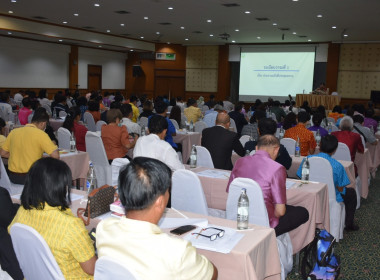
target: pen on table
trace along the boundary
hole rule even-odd
[[[178,213],[179,214],[186,219],[188,219],[188,217],[179,211],[172,207],[171,209]]]

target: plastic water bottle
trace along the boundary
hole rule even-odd
[[[246,150],[245,156],[249,156],[250,155],[250,151],[248,150]]]
[[[268,108],[266,110],[266,118],[269,118],[270,116],[270,112]]]
[[[71,132],[70,139],[70,152],[76,152],[76,142],[73,132]]]
[[[308,159],[308,157],[306,157],[302,166],[302,176],[301,180],[303,183],[307,183],[309,181],[310,165]]]
[[[97,188],[97,181],[95,172],[94,167],[91,161],[89,165],[89,170],[87,176],[86,186],[87,188],[87,193],[90,194],[93,190]]]
[[[281,125],[279,132],[279,140],[280,140],[284,138],[284,130],[282,126]]]
[[[246,193],[246,189],[242,187],[241,194],[238,200],[237,222],[237,229],[241,229],[240,230],[244,229],[248,229],[249,211],[249,201],[248,197]]]
[[[190,168],[195,168],[197,165],[197,151],[195,145],[193,145],[191,150],[190,157]]]
[[[377,127],[377,131],[380,131],[380,122],[379,120]]]
[[[141,136],[145,136],[146,134],[146,130],[144,125],[142,125],[141,130]]]
[[[316,133],[315,139],[318,146],[320,145],[321,137],[319,128]]]
[[[295,157],[300,157],[300,140],[298,136],[297,139],[295,146]]]
[[[53,109],[53,118],[56,119],[57,119],[57,114],[55,106]]]
[[[328,134],[330,135],[332,131],[332,125],[330,121],[328,124]]]
[[[189,131],[192,132],[194,131],[194,125],[192,119],[189,126]]]

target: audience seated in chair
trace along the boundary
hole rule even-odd
[[[226,191],[228,192],[230,183],[236,178],[250,178],[257,182],[260,186],[263,192],[264,199],[268,213],[270,227],[274,228],[277,236],[281,235],[294,229],[308,221],[309,217],[308,211],[304,207],[296,206],[286,205],[286,169],[280,164],[274,161],[277,157],[280,147],[279,140],[273,135],[268,134],[260,137],[257,144],[255,155],[242,157],[236,162],[233,170],[232,170]]]
[[[247,125],[248,124],[247,120],[244,115],[242,111],[244,108],[243,109],[243,104],[242,102],[238,102],[240,103],[236,105],[234,111],[232,111],[228,113],[230,117],[230,118],[234,120],[236,125],[238,135],[240,136],[242,131],[243,126]]]
[[[67,279],[89,279],[94,272],[96,258],[93,244],[82,221],[74,215],[69,207],[71,203],[70,196],[70,187],[72,179],[70,168],[62,161],[51,158],[42,158],[35,162],[29,171],[21,197],[21,205],[8,230],[16,223],[24,224],[33,228],[41,235],[48,245],[60,268],[66,280]],[[40,279],[45,279],[42,274]]]
[[[19,121],[21,125],[26,125],[28,122],[28,116],[33,113],[33,110],[31,109],[32,105],[32,103],[29,97],[27,97],[22,100],[23,108],[20,109],[18,115]]]
[[[123,117],[120,123],[126,127],[130,135],[140,135],[141,133],[141,129],[140,125],[135,122],[132,121],[133,117],[133,109],[131,105],[132,104],[122,104],[120,110],[123,115]]]
[[[207,111],[203,119],[203,120],[209,128],[215,126],[216,116],[217,118],[218,113],[222,112],[226,112],[221,104],[216,104],[213,108],[212,110]],[[208,112],[210,113],[207,113]]]
[[[333,173],[333,178],[335,187],[336,197],[337,202],[344,202],[345,206],[346,214],[345,222],[346,230],[359,230],[358,226],[354,225],[354,217],[356,209],[357,202],[356,193],[354,188],[347,188],[345,187],[351,183],[342,164],[336,160],[331,157],[335,152],[338,146],[338,142],[337,138],[333,135],[328,135],[321,139],[320,154],[308,156],[311,157],[321,157],[329,161],[332,167]],[[301,178],[303,161],[302,162],[297,172],[297,176]]]
[[[373,132],[371,132],[370,128],[364,126],[364,118],[362,115],[358,114],[353,116],[354,125],[353,128],[353,132],[355,132],[363,136],[365,140],[366,143],[369,143],[373,145],[377,145],[378,141],[375,136]]]
[[[244,126],[242,129],[241,135],[247,135],[251,137],[254,141],[258,140],[259,136],[258,129],[258,122],[262,119],[266,117],[266,115],[265,111],[260,110],[256,110],[250,119],[250,123]]]
[[[187,104],[187,108],[184,109],[184,114],[189,122],[193,121],[192,122],[194,123],[198,121],[198,120],[202,118],[202,113],[200,109],[200,108],[197,107],[197,102],[195,99],[191,98],[189,98]]]
[[[313,115],[312,119],[313,123],[313,126],[309,127],[308,130],[312,131],[316,131],[317,133],[318,129],[321,137],[328,135],[328,131],[325,128],[321,127],[321,123],[323,119],[323,117],[320,113],[316,112]]]
[[[217,279],[217,269],[207,258],[197,253],[195,248],[187,241],[163,233],[157,225],[165,210],[169,199],[169,190],[171,186],[171,169],[159,160],[141,157],[137,157],[121,170],[119,180],[119,194],[121,202],[126,211],[126,215],[121,218],[111,218],[101,221],[97,228],[97,246],[99,259],[105,256],[117,256],[118,262],[134,269],[137,278],[144,279]]]
[[[81,112],[79,108],[75,106],[70,108],[67,116],[66,117],[62,127],[66,128],[67,129],[72,133],[73,131],[76,141],[76,146],[77,150],[86,152],[85,137],[85,136],[88,130],[83,124],[79,123],[80,122]]]
[[[88,112],[93,116],[94,120],[95,123],[101,119],[100,110],[100,106],[98,101],[96,101],[92,100],[88,102],[88,108],[87,112]]]

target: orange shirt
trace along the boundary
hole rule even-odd
[[[344,114],[340,114],[335,112],[330,112],[332,113],[329,113],[328,117],[331,117],[335,119],[335,121],[336,123],[338,119],[344,117]]]
[[[297,137],[301,138],[300,139],[300,152],[302,156],[306,156],[309,154],[309,150],[311,149],[315,149],[316,147],[316,143],[313,132],[309,131],[303,124],[299,124],[294,127],[290,128],[285,131],[284,138],[291,138],[297,141]]]
[[[127,131],[126,126],[122,126],[120,127],[116,125],[103,125],[101,129],[101,136],[108,159],[112,160],[116,158],[123,158],[127,154],[128,150],[125,146],[129,141],[129,135]]]
[[[101,116],[99,111],[88,111],[87,109],[87,113],[88,112],[93,116],[95,123],[101,119]]]

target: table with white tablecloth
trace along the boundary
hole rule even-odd
[[[173,137],[174,142],[177,143],[181,143],[182,145],[182,158],[184,165],[188,160],[190,156],[192,145],[201,145],[201,133],[195,132],[189,132],[185,133],[177,131],[177,135]]]

